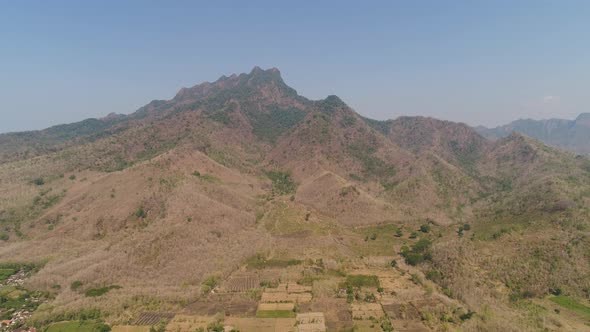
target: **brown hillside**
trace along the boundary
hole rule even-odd
[[[82,308],[98,308],[114,322],[131,322],[130,317],[157,305],[159,310],[192,310],[214,295],[202,291],[201,283],[212,275],[230,281],[238,273],[262,279],[266,278],[314,285],[314,296],[336,296],[339,281],[384,260],[389,272],[396,271],[395,283],[412,274],[408,294],[442,297],[443,302],[483,313],[467,323],[450,309],[447,319],[430,321],[416,311],[414,319],[432,329],[464,326],[465,330],[507,330],[500,315],[508,315],[516,330],[545,324],[533,319],[523,301],[532,297],[542,302],[550,289],[560,288],[569,295],[582,300],[590,287],[589,244],[590,160],[561,152],[518,134],[491,143],[466,125],[422,117],[404,117],[383,122],[363,118],[334,95],[318,101],[308,100],[286,85],[277,69],[263,70],[257,67],[248,74],[233,75],[182,90],[170,101],[154,101],[129,116],[117,116],[90,122],[19,135],[0,136],[0,218],[1,225],[0,260],[46,264],[26,282],[28,287],[53,293],[52,305],[37,315],[39,320]],[[403,249],[417,243],[420,238],[433,242],[432,251],[414,266],[398,255]],[[95,299],[69,288],[71,282],[80,281],[86,289],[115,285],[123,287]],[[379,298],[391,308],[412,298],[393,286],[394,291]],[[389,264],[396,258],[402,270],[393,270]],[[427,275],[433,280],[420,284],[416,278]]]

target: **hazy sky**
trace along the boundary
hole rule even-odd
[[[304,96],[315,100],[335,93],[362,115],[380,119],[394,118],[401,115],[426,115],[474,124],[495,125],[523,117],[541,118],[554,117],[574,118],[578,113],[590,111],[590,1],[419,1],[293,1],[280,5],[278,1],[28,1],[21,0],[0,2],[0,132],[35,129],[91,117],[101,117],[111,112],[130,113],[153,99],[169,99],[182,87],[213,80],[224,74],[248,72],[255,66],[280,68],[286,82]]]

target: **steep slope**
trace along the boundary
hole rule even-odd
[[[513,132],[518,132],[539,140],[546,144],[564,149],[573,152],[586,155],[590,154],[590,113],[582,113],[574,120],[555,119],[543,120],[538,120],[526,119],[518,120],[506,125],[493,128],[487,128],[480,126],[475,128],[482,136],[492,139],[496,139],[508,136]]]

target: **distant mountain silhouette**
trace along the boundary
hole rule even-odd
[[[590,113],[581,113],[575,120],[555,119],[542,120],[522,119],[514,121],[506,125],[500,126],[493,128],[488,128],[481,126],[474,128],[483,136],[490,139],[496,139],[508,136],[513,132],[518,132],[541,141],[549,145],[560,148],[579,154],[590,155]]]

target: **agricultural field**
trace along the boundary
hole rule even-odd
[[[175,314],[167,313],[145,312],[140,314],[138,318],[136,319],[134,324],[137,325],[156,325],[162,322],[163,321],[167,322],[174,318]]]
[[[260,287],[260,278],[256,275],[252,274],[250,275],[240,275],[232,276],[224,282],[222,287],[224,291],[233,292],[242,292]]]
[[[580,303],[574,299],[570,297],[562,295],[551,297],[550,300],[555,303],[566,309],[571,311],[581,316],[590,323],[590,306]]]
[[[200,328],[206,329],[209,325],[215,321],[215,316],[205,316],[189,315],[179,314],[174,317],[167,325],[166,327],[168,331],[181,332],[193,332]]]
[[[122,325],[116,325],[118,326],[113,326],[111,332],[149,332],[150,330],[150,326],[142,326]]]
[[[225,320],[225,324],[240,331],[249,331],[272,332],[295,332],[296,318],[242,318],[230,317]]]
[[[49,326],[46,332],[105,332],[109,331],[109,327],[100,322],[90,321],[73,321],[69,322],[63,322],[55,323]]]

